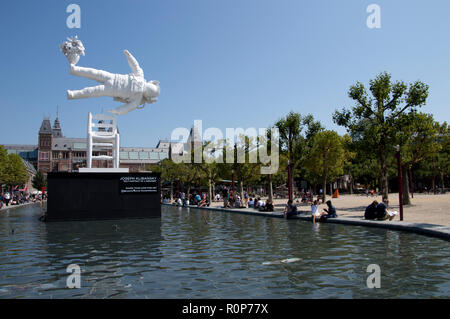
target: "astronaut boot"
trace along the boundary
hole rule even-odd
[[[67,90],[67,99],[70,99],[68,100],[74,99],[74,92],[69,90]]]

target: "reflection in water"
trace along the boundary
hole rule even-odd
[[[450,297],[449,253],[448,242],[418,235],[379,229],[307,222],[169,207],[163,207],[161,219],[42,223],[38,221],[39,207],[28,207],[3,213],[0,217],[0,232],[3,239],[0,243],[0,297],[35,298],[294,298],[335,298]],[[77,263],[82,268],[81,289],[66,289],[67,265]],[[381,266],[381,289],[366,288],[367,266],[374,263]]]

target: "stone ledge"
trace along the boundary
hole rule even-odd
[[[32,202],[23,204],[15,205],[11,205],[7,207],[5,205],[0,209],[0,213],[1,212],[8,210],[19,208],[35,204],[39,204],[39,202]],[[43,201],[44,204],[47,201]]]

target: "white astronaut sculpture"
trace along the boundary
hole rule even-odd
[[[85,48],[79,39],[75,36],[74,38],[70,38],[60,46],[62,51],[70,63],[70,73],[74,75],[94,80],[100,83],[100,85],[85,88],[81,90],[67,90],[67,99],[77,99],[107,96],[113,97],[114,101],[119,101],[126,104],[108,111],[114,115],[111,117],[103,114],[95,115],[89,113],[88,122],[88,133],[87,168],[91,169],[92,160],[112,160],[114,169],[119,169],[119,133],[117,128],[115,116],[125,114],[138,108],[143,108],[146,103],[155,103],[160,93],[159,81],[153,81],[147,82],[144,77],[144,72],[135,58],[126,49],[124,52],[132,72],[129,74],[114,74],[106,71],[83,67],[76,66],[79,60],[80,55],[84,55]],[[93,147],[99,147],[112,149],[112,156],[93,156]],[[99,119],[101,123],[93,123]],[[103,123],[108,119],[110,123]],[[96,127],[99,131],[94,131]]]
[[[127,59],[132,72],[129,74],[114,74],[106,71],[76,66],[73,62],[70,65],[70,73],[74,75],[94,80],[102,84],[96,86],[88,87],[81,90],[67,90],[67,99],[77,99],[107,96],[113,97],[114,101],[119,101],[126,104],[108,111],[116,115],[122,115],[139,108],[144,107],[145,103],[155,103],[160,93],[159,81],[153,81],[147,82],[144,77],[144,72],[135,58],[126,50],[123,51]]]

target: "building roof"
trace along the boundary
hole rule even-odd
[[[41,124],[40,131],[39,129],[39,134],[46,134],[51,135],[52,133],[52,129],[51,125],[50,120],[49,118],[44,118],[44,119]]]
[[[121,163],[145,163],[152,164],[160,162],[160,161],[169,157],[168,149],[148,148],[139,148],[125,147],[121,147],[119,157]]]
[[[25,151],[33,151],[38,148],[38,145],[34,145],[18,144],[0,144],[3,145],[6,150],[10,150]]]
[[[7,150],[8,154],[16,154],[20,156],[23,159],[30,161],[37,161],[38,155],[38,146],[36,145],[25,145],[11,144],[7,144],[2,146]]]
[[[52,146],[52,150],[59,151],[63,151],[76,150],[85,151],[87,148],[87,139],[85,138],[72,138],[60,137],[56,137],[54,138],[53,139]]]
[[[22,158],[21,158],[27,170],[30,175],[35,175],[37,172],[35,168],[31,163],[27,161]]]

